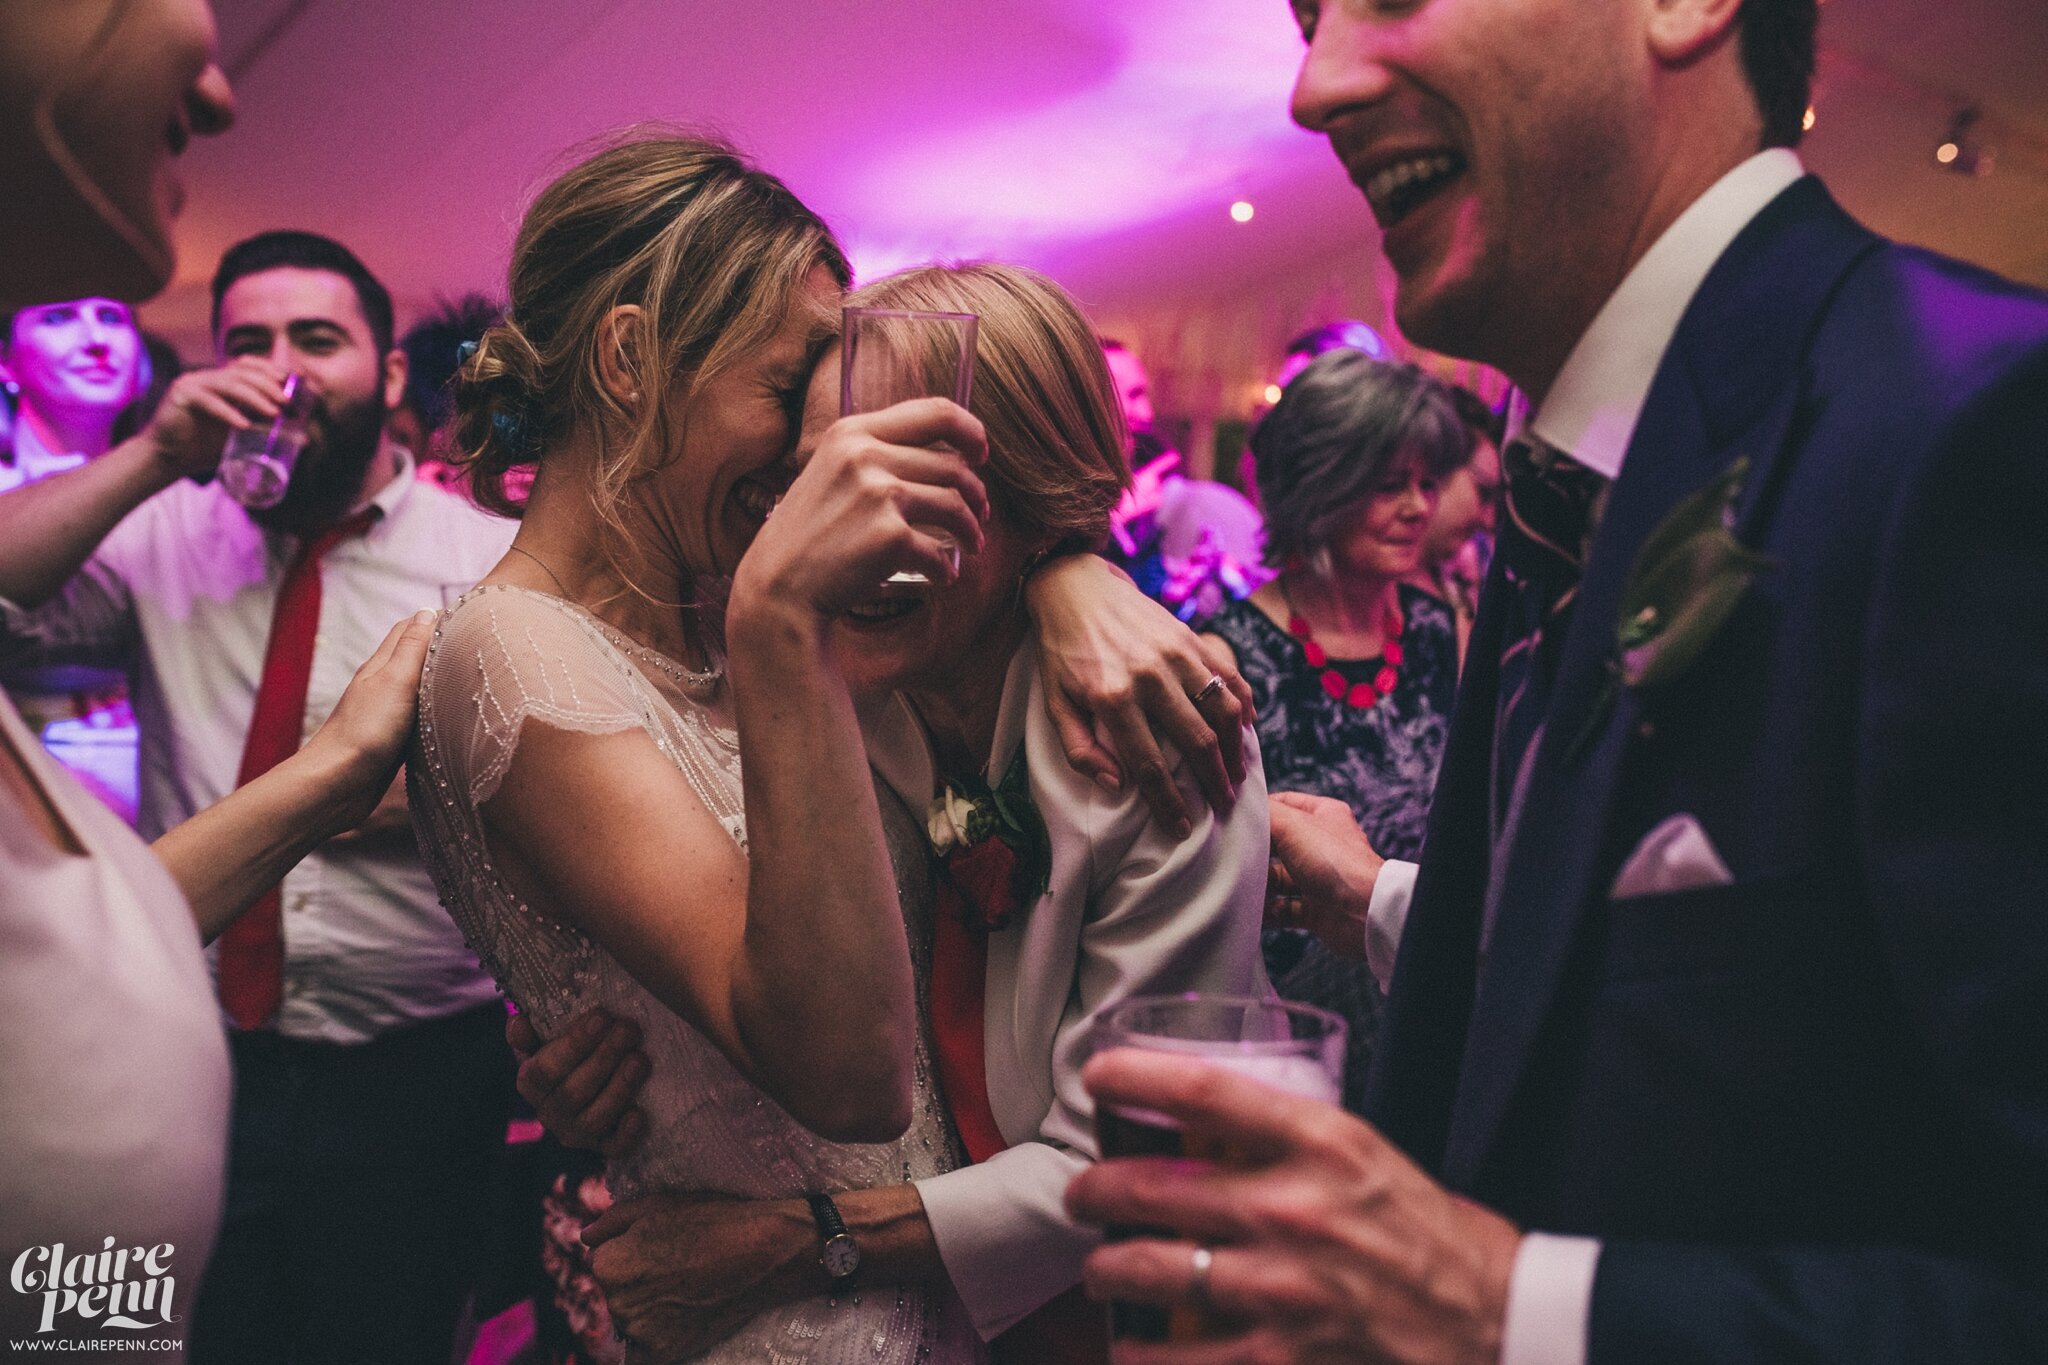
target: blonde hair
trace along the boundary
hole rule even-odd
[[[826,225],[781,183],[717,140],[657,127],[639,127],[615,135],[542,191],[526,214],[512,251],[507,320],[488,330],[456,376],[457,460],[470,468],[474,497],[485,509],[516,518],[523,507],[506,482],[520,468],[538,463],[552,444],[577,430],[597,441],[598,455],[589,495],[602,523],[624,544],[621,503],[631,483],[676,456],[691,397],[714,377],[773,337],[793,306],[810,306],[800,285],[821,266],[844,287],[851,279],[846,259]],[[640,307],[628,350],[645,403],[620,403],[604,383],[604,364],[619,340],[607,319],[623,304]],[[827,343],[835,320],[821,308],[816,325],[821,346]],[[659,401],[679,376],[687,381],[680,405]]]
[[[990,458],[981,473],[994,502],[1018,527],[1047,536],[1060,548],[1096,548],[1107,533],[1110,513],[1131,476],[1123,458],[1124,422],[1096,334],[1069,295],[1049,278],[1027,268],[992,262],[917,267],[869,284],[847,297],[848,306],[976,313],[980,318],[970,410],[986,425]]]

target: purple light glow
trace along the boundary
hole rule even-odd
[[[899,127],[886,152],[834,186],[835,222],[846,236],[863,275],[919,260],[992,254],[1042,260],[1065,245],[1162,219],[1202,202],[1231,202],[1239,185],[1308,138],[1287,119],[1286,98],[1301,57],[1301,40],[1279,5],[1248,10],[1241,0],[1140,0],[1120,6],[1068,6],[1072,23],[1091,30],[1092,47],[1115,51],[1115,61],[1055,97],[1025,108],[999,109],[958,122],[912,120]],[[1032,63],[1057,63],[1056,53],[1034,53]]]

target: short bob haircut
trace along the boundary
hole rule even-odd
[[[867,285],[847,297],[848,306],[978,314],[980,318],[970,408],[986,427],[990,458],[980,472],[996,508],[1016,526],[1059,550],[1097,548],[1107,533],[1110,515],[1130,477],[1122,456],[1126,431],[1099,340],[1071,297],[1049,278],[1023,267],[994,262],[916,267]]]
[[[1399,459],[1412,456],[1429,475],[1444,479],[1471,459],[1475,441],[1444,387],[1414,366],[1377,361],[1356,350],[1335,349],[1316,358],[1294,378],[1251,437],[1259,497],[1266,516],[1265,562],[1281,569],[1310,562],[1357,514]]]

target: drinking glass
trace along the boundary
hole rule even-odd
[[[934,396],[949,398],[964,409],[969,405],[979,320],[976,314],[848,307],[843,310],[841,416],[875,411],[909,399]],[[956,575],[960,564],[960,546],[951,535],[934,527],[918,526],[917,530],[942,542]],[[894,573],[883,582],[885,587],[924,585],[930,581],[922,572],[907,570]]]
[[[224,447],[217,474],[224,491],[247,508],[260,509],[276,506],[284,497],[296,462],[308,440],[314,393],[295,372],[286,376],[279,412],[269,425],[254,425],[231,433]]]
[[[1110,1008],[1096,1024],[1094,1051],[1127,1047],[1192,1056],[1283,1091],[1332,1104],[1340,1103],[1347,1023],[1331,1011],[1277,999],[1191,993],[1178,996],[1136,997]],[[1098,1104],[1095,1122],[1101,1157],[1158,1156],[1189,1157],[1237,1165],[1248,1158],[1212,1136],[1183,1131],[1175,1120],[1157,1113]],[[1112,1301],[1109,1308],[1111,1337],[1148,1341],[1197,1341],[1229,1335],[1230,1324],[1204,1305],[1156,1306]],[[1110,1241],[1145,1235],[1172,1236],[1170,1232],[1140,1227],[1110,1227]]]

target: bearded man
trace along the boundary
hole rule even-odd
[[[213,331],[220,365],[180,377],[145,430],[89,465],[0,498],[0,634],[9,660],[94,662],[127,670],[141,734],[140,830],[151,839],[235,790],[317,728],[393,619],[450,602],[503,554],[513,528],[414,476],[412,456],[383,433],[407,375],[387,290],[345,246],[308,232],[267,232],[230,249],[213,280]],[[222,936],[214,955],[236,1074],[226,1221],[195,1311],[189,1347],[194,1361],[446,1360],[466,1282],[463,1269],[512,1090],[495,988],[440,907],[414,846],[400,782],[366,825],[319,848]],[[186,476],[211,472],[231,431],[272,421],[291,373],[314,395],[308,439],[280,503],[255,511]]]

